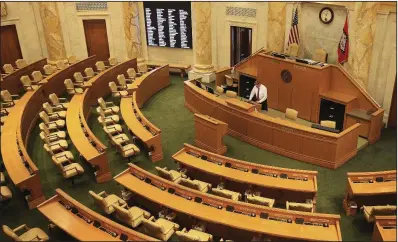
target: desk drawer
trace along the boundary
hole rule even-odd
[[[369,121],[357,118],[347,115],[346,128],[347,128],[357,123],[360,123],[361,125],[359,128],[359,135],[363,137],[368,138],[369,135],[370,123]]]

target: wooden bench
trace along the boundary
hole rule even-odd
[[[163,66],[168,64],[170,68],[177,69],[179,69],[181,73],[181,77],[183,77],[187,74],[188,70],[192,67],[190,66],[192,65],[186,64],[170,63],[158,61],[150,61],[146,62],[146,64],[148,67],[149,68],[154,68]]]

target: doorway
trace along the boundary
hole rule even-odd
[[[243,27],[231,26],[230,32],[231,34],[230,38],[231,44],[231,66],[234,66],[244,59],[248,57],[252,54],[252,29]]]
[[[388,124],[387,126],[391,128],[396,128],[397,124],[397,95],[396,90],[397,92],[396,79],[395,81],[393,93],[390,109],[389,114],[388,120]]]
[[[86,41],[88,56],[96,55],[97,60],[106,61],[109,59],[110,55],[109,50],[109,46],[107,34],[106,21],[103,19],[97,19],[95,20],[83,20],[83,23]]]
[[[0,43],[1,47],[1,59],[0,66],[3,66],[5,64],[11,64],[15,67],[15,61],[18,59],[22,59],[22,53],[21,51],[19,39],[17,34],[16,25],[5,25],[7,26],[2,26],[0,27],[1,31]]]

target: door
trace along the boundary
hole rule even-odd
[[[95,20],[83,20],[83,23],[86,41],[88,56],[96,55],[98,60],[106,61],[110,58],[108,39],[107,34],[106,23],[104,19],[97,19]]]
[[[250,56],[252,52],[252,29],[250,28],[239,27],[235,26],[231,26],[231,34],[230,38],[231,44],[230,43],[231,49],[230,51],[231,55],[231,66],[233,66],[240,62],[242,60]]]
[[[15,62],[17,59],[21,59],[23,58],[17,33],[16,26],[14,25],[5,25],[7,26],[2,26],[0,27],[1,31],[1,39],[0,43],[1,47],[1,61],[0,65],[2,66],[5,64],[11,64],[15,67]]]
[[[395,81],[393,93],[390,109],[389,113],[388,122],[388,127],[395,128],[396,128],[397,124],[397,95],[396,93],[397,89],[396,85],[396,81]]]

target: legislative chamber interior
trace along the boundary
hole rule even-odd
[[[314,241],[397,241],[397,167],[396,24],[397,2],[342,2],[332,1],[244,2],[154,1],[132,2],[13,2],[1,1],[0,35],[1,115],[0,202],[0,241]]]

